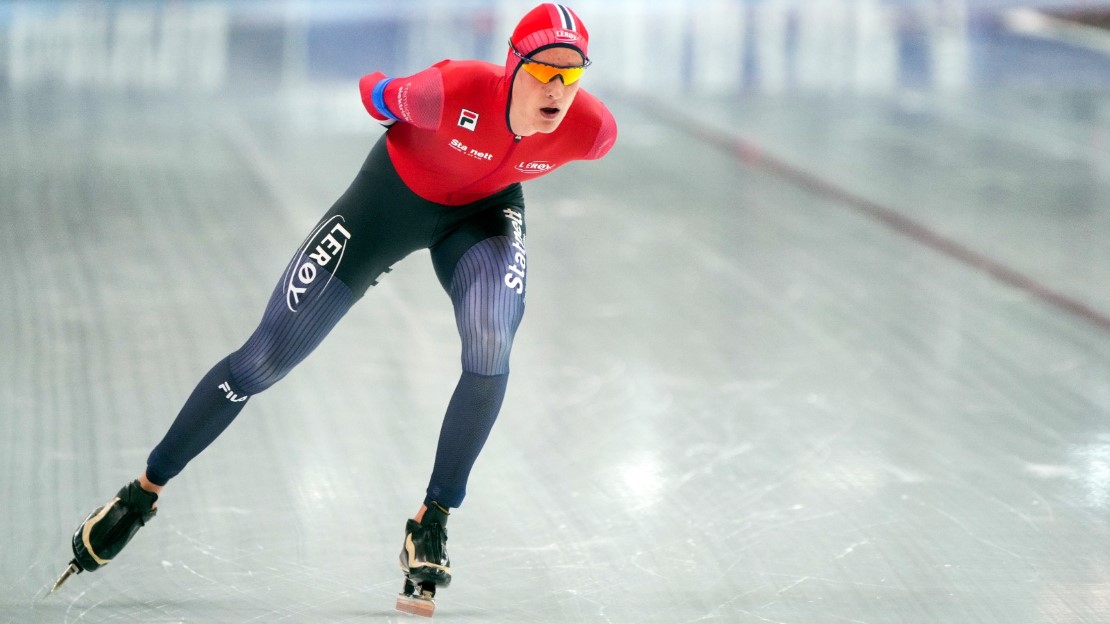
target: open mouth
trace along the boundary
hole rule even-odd
[[[551,118],[557,116],[561,109],[554,107],[544,107],[540,109],[542,114],[546,117]]]

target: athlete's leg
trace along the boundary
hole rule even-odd
[[[301,305],[295,311],[289,310],[284,281],[274,290],[260,324],[242,347],[217,363],[197,385],[162,440],[153,450],[148,459],[145,478],[154,485],[164,485],[219,436],[242,410],[250,396],[260,393],[275,384],[314,350],[354,303],[355,297],[346,285],[320,269],[316,279],[301,292]]]
[[[418,197],[406,188],[389,162],[383,141],[378,142],[350,187],[306,239],[273,292],[260,325],[243,346],[215,365],[196,387],[161,442],[151,452],[145,473],[122,489],[116,497],[90,514],[71,537],[74,558],[54,589],[72,573],[96,569],[116,556],[142,525],[156,514],[154,507],[162,487],[221,433],[242,409],[249,396],[269,388],[312,352],[350,307],[384,271],[413,250],[429,246],[443,209]]]
[[[450,508],[461,505],[471,469],[488,437],[504,399],[508,378],[510,349],[524,310],[526,263],[523,214],[519,186],[506,194],[519,200],[514,204],[489,203],[489,208],[470,215],[446,237],[430,248],[436,272],[452,301],[462,345],[462,373],[443,419],[434,467],[422,508],[406,524],[405,542],[399,557],[406,582],[397,603],[399,610],[423,613],[436,589],[448,586],[452,578],[445,528]]]
[[[470,221],[431,251],[436,271],[451,297],[462,344],[462,373],[447,409],[441,429],[433,472],[428,486],[425,505],[435,502],[446,508],[459,507],[465,495],[467,481],[475,461],[486,441],[500,410],[507,387],[511,346],[525,308],[526,267],[524,215],[521,207],[503,207],[485,212]]]
[[[161,442],[152,450],[141,482],[162,486],[220,435],[244,407],[248,398],[273,386],[309,355],[362,295],[389,266],[417,248],[426,246],[434,221],[434,213],[424,209],[425,202],[406,190],[389,163],[383,143],[377,144],[353,183],[312,231],[293,258],[271,296],[259,326],[242,347],[217,363],[195,388]]]

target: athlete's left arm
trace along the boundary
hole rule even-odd
[[[591,95],[584,102],[599,122],[599,126],[594,142],[583,157],[587,160],[599,159],[605,156],[616,142],[618,132],[615,118],[601,101]]]

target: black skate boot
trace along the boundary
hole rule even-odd
[[[141,488],[137,479],[121,489],[115,498],[92,512],[77,529],[72,538],[72,548],[74,556],[67,569],[55,584],[51,591],[56,591],[70,575],[86,571],[94,571],[111,561],[124,547],[141,527],[155,515],[157,510],[153,508],[158,496]]]
[[[396,610],[430,618],[434,613],[435,605],[434,598],[437,587],[447,587],[451,581],[450,561],[446,549],[447,534],[445,526],[449,514],[448,510],[433,502],[428,507],[421,522],[407,520],[404,546],[400,554],[401,568],[405,575],[403,592],[398,596]]]

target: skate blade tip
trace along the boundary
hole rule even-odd
[[[75,574],[80,573],[81,569],[75,563],[71,562],[62,574],[53,585],[49,593],[52,594],[56,592],[65,582],[69,577]]]
[[[434,614],[435,608],[435,604],[434,600],[418,597],[403,595],[398,596],[395,608],[398,611],[423,617],[431,618]]]

